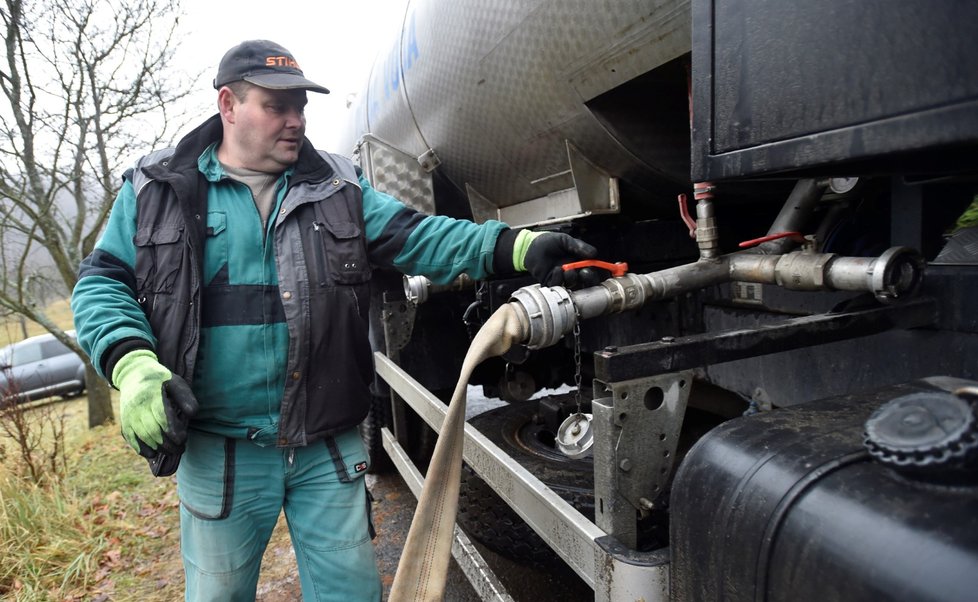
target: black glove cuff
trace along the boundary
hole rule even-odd
[[[175,473],[178,467],[183,452],[174,454],[166,453],[161,453],[151,458],[147,458],[151,472],[156,477],[166,477]]]
[[[513,250],[518,230],[506,229],[501,231],[498,237],[494,248],[493,257],[492,274],[499,276],[512,276],[516,274],[513,259]]]

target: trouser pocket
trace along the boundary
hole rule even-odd
[[[376,531],[373,523],[372,508],[373,497],[362,478],[369,468],[369,456],[357,429],[351,429],[342,434],[338,438],[331,435],[325,437],[324,442],[331,456],[339,481],[345,483],[351,483],[358,480],[363,481],[363,485],[366,492],[366,515],[368,532],[371,540],[376,537]]]
[[[202,433],[194,431],[189,437],[177,475],[177,487],[180,501],[184,508],[194,516],[204,520],[220,520],[228,517],[232,508],[235,471],[235,455],[236,443],[234,439]]]

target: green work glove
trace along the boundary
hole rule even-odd
[[[120,422],[124,438],[140,455],[152,459],[160,453],[181,454],[184,448],[190,418],[197,412],[197,402],[189,386],[180,376],[172,374],[169,370],[159,363],[155,354],[148,349],[137,349],[126,354],[117,362],[113,370],[112,380],[120,392]]]
[[[563,271],[562,265],[594,257],[598,252],[593,246],[563,233],[522,230],[517,234],[513,249],[513,266],[518,271],[527,271],[544,286],[575,286],[578,280],[576,270]]]

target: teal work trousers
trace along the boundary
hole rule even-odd
[[[284,510],[297,563],[304,601],[378,601],[381,597],[381,586],[370,535],[368,498],[364,480],[368,459],[356,428],[301,448],[275,448],[272,444],[274,433],[257,432],[247,440],[233,439],[192,431],[177,474],[178,491],[181,504],[181,542],[188,601],[254,601],[262,557],[280,514]]]

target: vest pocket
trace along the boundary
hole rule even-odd
[[[136,281],[138,294],[172,294],[177,275],[184,264],[184,254],[186,246],[183,242],[184,234],[184,226],[165,225],[157,227],[146,227],[138,229],[133,240],[137,248],[136,259]]]
[[[360,227],[354,222],[344,222],[318,221],[313,223],[313,227],[319,248],[314,254],[313,263],[320,286],[359,284],[366,282],[370,276],[370,271],[366,256],[365,246]]]

